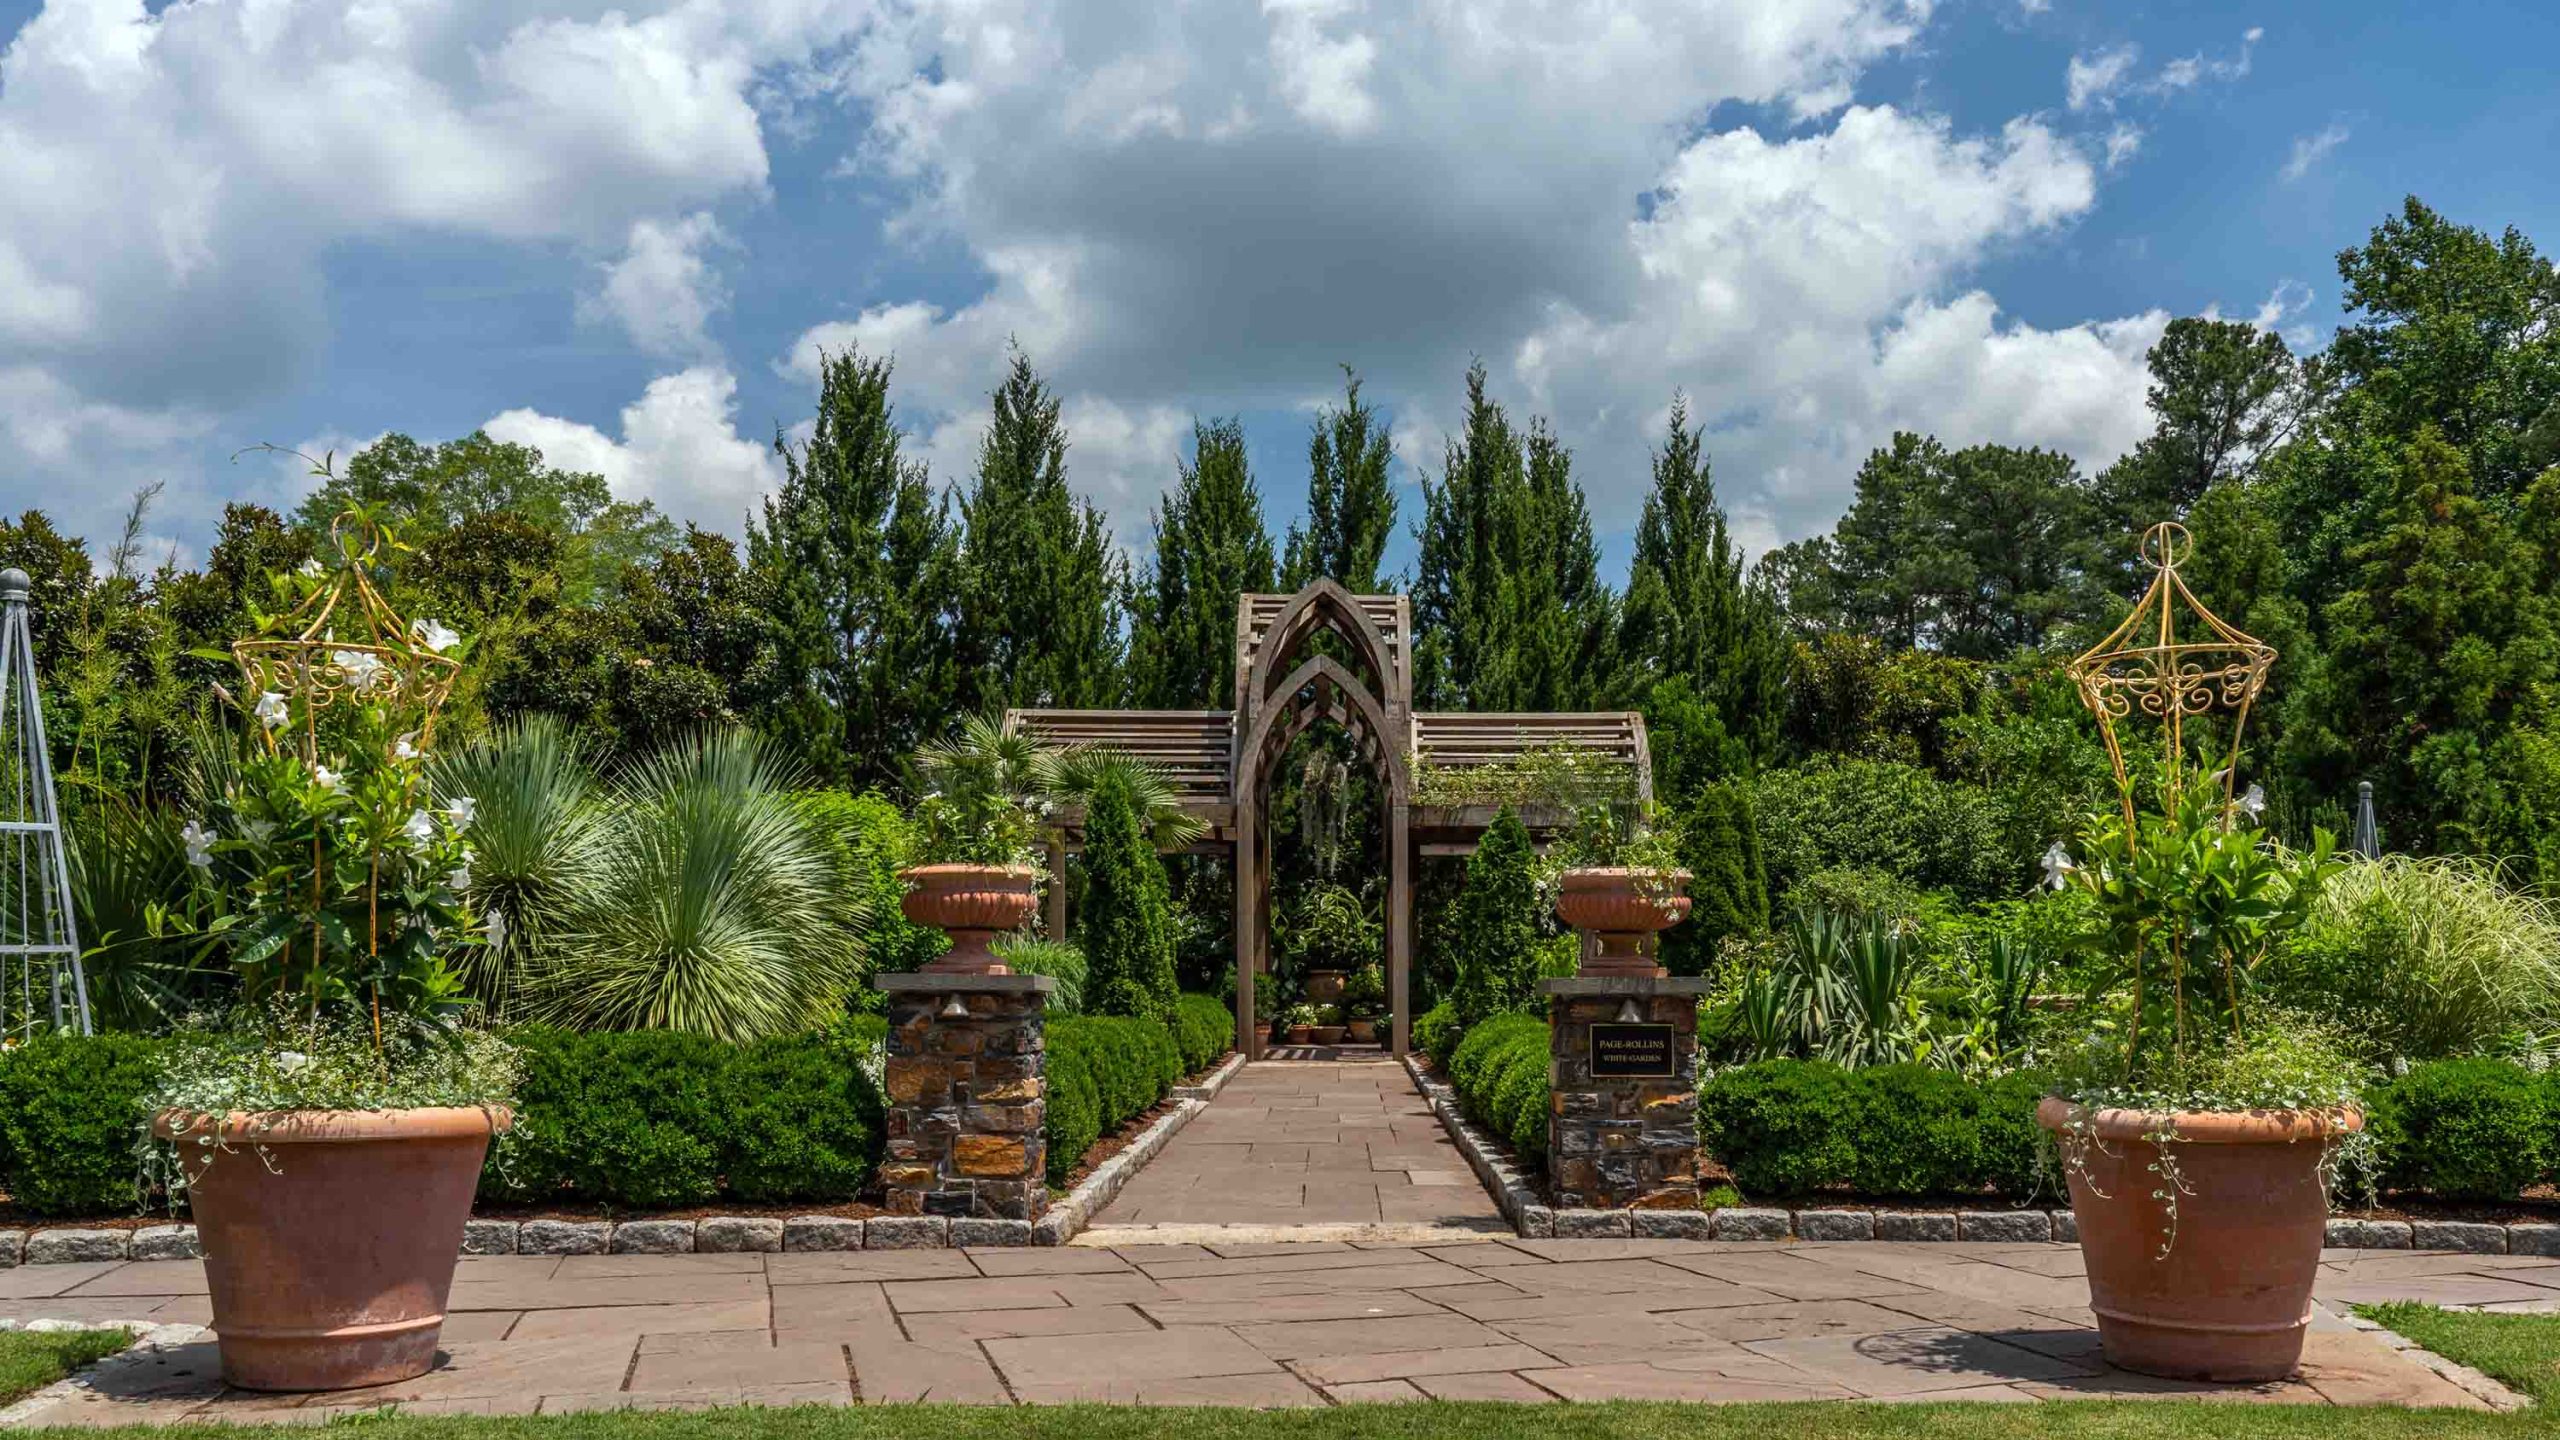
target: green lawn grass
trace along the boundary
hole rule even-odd
[[[119,1330],[41,1333],[29,1332],[0,1332],[0,1404],[6,1404],[65,1377],[82,1366],[126,1347],[130,1336]]]
[[[1880,1404],[1835,1402],[1717,1406],[1618,1403],[1599,1405],[1422,1404],[1355,1406],[1298,1412],[1079,1406],[1000,1408],[929,1406],[600,1414],[513,1418],[371,1416],[356,1422],[380,1440],[1143,1440],[1737,1440],[2178,1440],[2314,1440],[2471,1440],[2560,1434],[2540,1409],[2512,1415],[2162,1400],[2147,1402]],[[152,1440],[243,1440],[240,1428],[205,1425],[96,1432]]]
[[[2358,1307],[2359,1313],[2435,1353],[2474,1368],[2546,1406],[2560,1405],[2560,1314],[2501,1314],[2448,1310],[2409,1301]]]

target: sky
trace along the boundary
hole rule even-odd
[[[1406,524],[1417,518],[1475,359],[1514,415],[1543,415],[1570,449],[1614,570],[1675,392],[1706,427],[1720,495],[1753,549],[1828,529],[1846,503],[1859,460],[1897,430],[2065,449],[2093,472],[2147,433],[2142,355],[2172,316],[2210,312],[2267,326],[2307,354],[2342,322],[2334,259],[2413,194],[2464,223],[2560,241],[2560,102],[2541,67],[2560,49],[2560,5],[2307,0],[2232,5],[2039,0],[525,0],[0,0],[0,509],[42,508],[101,552],[137,488],[159,482],[146,553],[198,564],[226,501],[291,506],[312,482],[260,443],[340,456],[389,430],[440,441],[483,429],[733,536],[780,475],[772,441],[808,419],[821,351],[892,355],[899,420],[940,483],[966,482],[990,391],[1017,343],[1063,396],[1073,482],[1139,553],[1197,418],[1240,415],[1274,522],[1302,512],[1309,426],[1353,366],[1394,426]]]

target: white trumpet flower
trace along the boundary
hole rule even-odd
[[[201,869],[211,868],[210,846],[215,838],[199,821],[191,820],[182,830],[180,837],[186,848],[186,858],[189,865]]]
[[[278,692],[266,691],[260,695],[254,710],[255,717],[269,729],[276,729],[288,722],[289,710],[285,696]]]
[[[2066,887],[2068,875],[2078,868],[2061,842],[2055,841],[2042,858],[2041,863],[2045,873],[2045,883],[2051,888],[2058,891]]]

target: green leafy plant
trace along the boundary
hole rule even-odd
[[[955,863],[1036,868],[1041,858],[1040,831],[1052,804],[1041,794],[1045,753],[1029,736],[1007,732],[999,718],[970,716],[955,737],[920,749],[915,761],[925,788],[913,814],[920,834],[918,863]]]
[[[148,1117],[143,1104],[163,1066],[164,1041],[111,1031],[92,1036],[44,1035],[0,1052],[0,1171],[14,1205],[38,1214],[83,1216],[127,1213],[137,1208],[140,1197],[134,1158]]]
[[[510,1018],[523,1008],[525,980],[603,882],[614,816],[607,796],[597,782],[587,744],[555,717],[537,713],[487,731],[434,756],[429,768],[438,793],[475,796],[473,897],[489,920],[490,944],[464,950],[457,968],[466,990],[498,1019]]]
[[[1047,997],[1046,1010],[1050,1015],[1072,1015],[1082,1013],[1090,966],[1083,950],[1074,944],[1021,935],[1000,937],[992,947],[998,958],[1015,973],[1047,976],[1057,982],[1057,988]]]
[[[1278,941],[1299,971],[1334,971],[1354,973],[1375,964],[1383,952],[1383,921],[1377,912],[1349,888],[1338,885],[1318,885],[1309,890],[1293,909]]]
[[[1626,764],[1600,751],[1567,743],[1533,748],[1511,760],[1482,765],[1450,766],[1432,764],[1416,756],[1411,764],[1415,804],[1438,806],[1490,805],[1507,807],[1567,809],[1590,802],[1632,802],[1635,797],[1635,775]]]

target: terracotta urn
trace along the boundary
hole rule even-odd
[[[1304,985],[1305,997],[1310,1003],[1320,1005],[1339,1003],[1347,984],[1348,972],[1334,969],[1318,969],[1307,972]]]
[[[201,1239],[223,1378],[244,1390],[297,1391],[373,1386],[413,1378],[432,1367],[467,1220],[490,1139],[512,1123],[506,1108],[436,1107],[381,1111],[298,1111],[214,1116],[165,1111],[154,1117],[154,1134],[175,1141],[188,1177],[188,1199]]]
[[[1556,911],[1566,924],[1588,936],[1578,973],[1586,977],[1659,977],[1664,973],[1655,958],[1659,933],[1685,920],[1693,904],[1685,892],[1692,875],[1683,869],[1662,876],[1620,867],[1574,868],[1562,872]]]
[[[2363,1128],[2359,1111],[2180,1112],[2166,1116],[2126,1110],[2097,1110],[2075,1128],[2076,1106],[2050,1096],[2039,1105],[2037,1120],[2060,1144],[2104,1355],[2120,1368],[2163,1377],[2230,1382],[2281,1380],[2297,1371],[2309,1321],[2329,1205],[2319,1169],[2333,1137]],[[2166,1132],[2176,1136],[2166,1147],[2178,1184],[2165,1186],[2151,1169],[2165,1147],[2151,1137]],[[2175,1217],[2156,1191],[2176,1190]]]
[[[1312,1028],[1311,1037],[1315,1044],[1327,1046],[1340,1045],[1347,1034],[1347,1027],[1343,1025],[1319,1025]]]
[[[924,973],[997,975],[1012,973],[991,951],[993,939],[1020,929],[1036,910],[1038,873],[1031,868],[957,863],[916,866],[898,873],[906,886],[900,908],[909,921],[942,929],[952,938],[951,950],[920,967]]]
[[[1313,1042],[1314,1027],[1307,1025],[1289,1025],[1286,1031],[1287,1043],[1294,1045],[1306,1045]]]
[[[1346,1022],[1346,1037],[1351,1043],[1364,1045],[1376,1043],[1377,1035],[1377,1022],[1373,1019],[1364,1017],[1351,1019]]]

